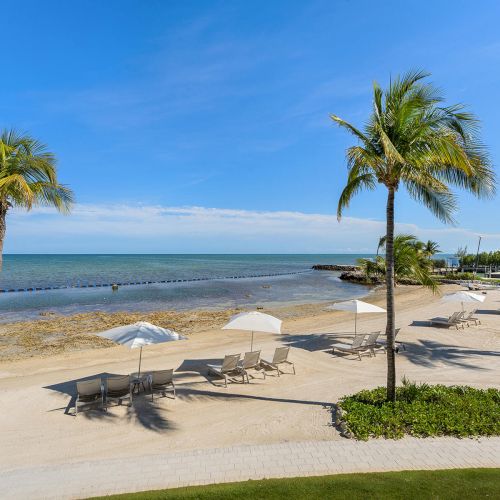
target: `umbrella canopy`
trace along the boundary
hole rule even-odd
[[[142,356],[142,348],[147,345],[155,344],[180,340],[186,340],[186,338],[169,329],[162,328],[147,322],[138,322],[133,324],[113,328],[96,334],[101,337],[109,339],[116,343],[123,345],[132,349],[137,348],[141,348],[139,363],[139,376]]]
[[[444,296],[441,301],[448,302],[461,302],[462,306],[462,310],[464,310],[464,302],[484,302],[486,297],[483,295],[476,294],[468,291],[459,291]]]
[[[381,313],[386,312],[386,310],[378,306],[358,300],[349,300],[346,301],[335,303],[327,307],[327,309],[336,310],[351,311],[355,313],[355,333],[357,333],[357,313]]]
[[[253,348],[253,339],[255,331],[279,334],[281,333],[281,329],[282,321],[277,318],[267,314],[261,313],[257,311],[252,311],[238,314],[233,316],[230,320],[222,329],[243,330],[250,331],[252,332],[251,343],[251,351]]]

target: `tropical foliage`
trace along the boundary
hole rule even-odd
[[[477,262],[479,266],[500,266],[500,249],[495,251],[487,252],[481,252],[477,257]],[[470,267],[475,265],[476,261],[476,254],[470,254],[465,252],[457,253],[458,258],[459,256],[459,263],[460,267]]]
[[[20,134],[14,130],[4,130],[0,137],[0,270],[2,265],[2,255],[6,226],[6,216],[10,208],[17,207],[28,210],[37,205],[44,205],[53,206],[61,212],[68,212],[73,201],[73,195],[70,189],[58,183],[55,155],[47,150],[46,146],[30,136]]]
[[[356,137],[357,144],[347,148],[348,179],[339,199],[337,213],[339,220],[355,195],[363,189],[373,190],[380,184],[387,190],[386,217],[386,243],[387,324],[386,329],[388,347],[387,397],[394,402],[396,395],[396,381],[394,345],[395,318],[394,295],[394,202],[396,193],[403,188],[413,199],[429,208],[444,223],[452,223],[457,201],[450,188],[455,187],[467,190],[477,197],[491,197],[495,190],[495,178],[486,150],[479,140],[477,119],[460,104],[448,106],[444,105],[442,95],[432,84],[422,81],[429,75],[420,71],[413,71],[391,81],[385,91],[375,82],[373,88],[373,111],[362,131],[336,115],[331,115],[332,120]]]
[[[492,388],[483,390],[465,386],[452,386],[416,384],[403,379],[402,386],[397,388],[396,402],[386,402],[386,390],[381,387],[371,390],[364,390],[356,394],[342,398],[338,405],[342,411],[342,421],[346,426],[346,430],[359,439],[365,440],[371,437],[400,438],[407,434],[420,437],[449,435],[459,437],[500,435],[500,421],[497,417],[500,411],[500,390]]]
[[[432,276],[432,265],[426,248],[426,244],[420,241],[414,235],[401,234],[394,237],[393,252],[394,250],[394,271],[395,283],[404,282],[408,280],[419,283],[432,289],[437,291],[437,283]],[[369,281],[374,277],[382,277],[386,275],[387,269],[386,259],[378,254],[375,260],[365,259],[359,259],[358,263],[361,267]],[[386,238],[380,238],[379,249],[385,250]]]

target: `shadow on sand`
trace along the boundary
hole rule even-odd
[[[477,312],[475,313],[480,314],[496,315],[500,315],[500,309],[496,310],[489,310],[483,309],[479,309],[475,311]]]
[[[446,365],[472,370],[488,370],[487,366],[480,366],[474,362],[474,357],[483,356],[491,358],[491,362],[499,362],[495,359],[500,357],[500,351],[476,349],[441,343],[436,341],[425,339],[419,339],[418,342],[405,342],[408,350],[399,352],[399,355],[404,357],[410,362],[417,365],[430,368]]]
[[[331,350],[332,344],[338,340],[348,340],[354,338],[354,333],[312,333],[310,334],[300,334],[286,335],[282,336],[280,340],[286,345],[295,348],[303,349],[310,352]]]
[[[79,411],[78,418],[95,419],[112,422],[123,418],[128,421],[132,421],[141,425],[146,429],[157,432],[166,432],[175,428],[165,415],[168,411],[163,405],[159,404],[157,397],[152,401],[149,394],[143,392],[134,396],[132,405],[128,407],[128,403],[120,406],[126,411],[124,416],[119,415],[115,410],[117,406],[110,406],[107,411],[95,408]],[[75,416],[74,409],[76,398],[76,382],[99,378],[104,379],[121,374],[101,372],[83,378],[70,380],[44,387],[46,389],[64,394],[69,397],[68,403],[65,407],[53,409],[48,411],[63,411],[64,415]]]
[[[177,392],[178,396],[182,399],[190,401],[215,400],[226,401],[240,400],[259,401],[290,404],[320,406],[332,415],[332,421],[334,417],[336,405],[331,402],[285,398],[274,397],[251,394],[244,394],[231,392],[229,391],[217,392],[209,390],[198,389],[192,388],[179,388]]]

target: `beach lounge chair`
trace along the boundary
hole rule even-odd
[[[133,398],[133,386],[129,375],[124,375],[122,376],[118,376],[108,377],[106,380],[105,407],[107,409],[111,401],[117,401],[120,406],[123,400],[129,400],[129,406],[132,406]]]
[[[235,354],[233,355],[226,355],[221,365],[215,365],[207,364],[209,374],[211,373],[224,379],[226,388],[228,379],[231,379],[236,376],[241,376],[243,384],[245,382],[244,378],[245,374],[239,366],[240,354]]]
[[[406,347],[404,343],[400,341],[396,340],[395,340],[396,348],[396,352],[398,352],[400,346],[402,347],[404,351],[406,351]],[[385,339],[378,339],[376,343],[381,344],[383,349],[386,350],[387,346],[387,340]],[[396,339],[401,329],[402,328],[399,328],[395,329],[395,339]]]
[[[249,376],[248,371],[251,370],[260,371],[263,373],[263,377],[265,380],[266,376],[265,370],[263,370],[260,361],[260,355],[261,351],[254,351],[250,352],[246,352],[244,358],[239,362],[238,366],[245,374],[247,379],[247,383],[249,383]]]
[[[332,345],[332,354],[335,354],[335,350],[339,351],[342,353],[357,354],[361,361],[361,353],[368,350],[366,346],[363,345],[364,339],[365,341],[366,334],[356,334],[353,339],[352,344],[338,343]]]
[[[173,369],[166,369],[168,370],[155,371],[151,372],[148,379],[150,392],[151,392],[151,400],[154,401],[154,393],[158,392],[166,396],[166,392],[168,389],[172,389],[174,398],[176,397],[176,393],[175,386],[173,379]]]
[[[363,346],[369,350],[371,354],[375,355],[375,351],[376,349],[380,349],[385,350],[385,346],[381,343],[378,342],[378,337],[380,336],[381,332],[379,331],[377,332],[373,332],[368,335],[362,345]]]
[[[102,409],[104,406],[104,390],[101,378],[96,378],[89,380],[76,382],[77,397],[75,403],[75,416],[77,415],[80,406],[89,406],[98,404]]]
[[[476,314],[477,310],[478,309],[475,309],[471,311],[466,315],[462,315],[464,316],[459,320],[463,323],[465,323],[469,324],[469,322],[474,322],[475,325],[481,324],[481,323],[480,319],[474,316]]]
[[[279,378],[280,374],[280,365],[286,364],[292,366],[294,376],[296,373],[294,363],[288,360],[288,356],[290,348],[288,347],[278,347],[275,351],[272,361],[261,360],[261,365],[265,368],[269,368],[277,371]]]
[[[447,318],[443,317],[438,317],[430,319],[429,322],[432,327],[433,325],[440,326],[448,327],[454,326],[458,330],[459,326],[460,327],[464,328],[464,323],[461,322],[461,318],[462,318],[465,312],[460,311],[454,313]]]

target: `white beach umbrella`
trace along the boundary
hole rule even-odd
[[[355,313],[355,333],[357,333],[357,315],[361,313],[382,313],[387,311],[382,308],[375,305],[358,300],[349,300],[346,301],[335,303],[327,307],[327,309],[336,310],[351,311]]]
[[[147,345],[155,344],[180,340],[186,340],[187,338],[177,333],[172,330],[159,327],[148,322],[141,321],[128,325],[114,328],[95,334],[101,337],[111,340],[116,343],[123,345],[131,349],[140,348],[139,366],[138,375],[140,376],[142,353],[142,348]]]
[[[281,329],[282,321],[277,318],[267,314],[261,313],[257,311],[252,311],[238,314],[233,316],[230,320],[222,329],[243,330],[250,331],[252,332],[251,343],[251,352],[253,349],[253,340],[255,331],[279,334],[281,333]]]
[[[449,294],[445,295],[442,299],[442,301],[447,302],[461,302],[462,307],[462,311],[464,311],[464,302],[471,302],[480,303],[484,302],[486,296],[477,294],[467,291],[459,291]]]

